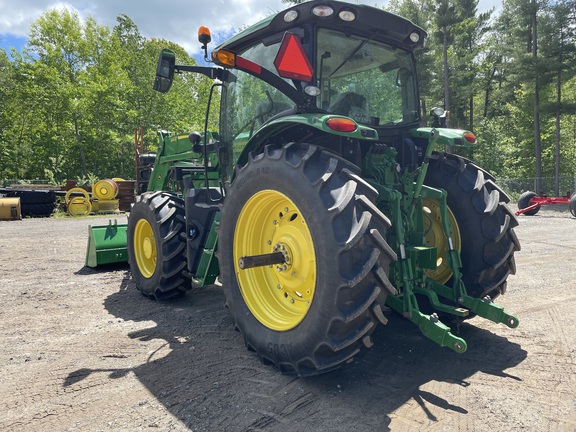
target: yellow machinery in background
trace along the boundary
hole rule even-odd
[[[92,197],[85,189],[78,187],[74,187],[67,192],[65,198],[68,213],[73,216],[84,216],[93,213],[113,213],[119,211],[119,200],[116,198],[119,191],[118,181],[125,181],[119,178],[117,179],[106,179],[98,181],[92,187]]]
[[[0,197],[0,220],[21,220],[22,218],[21,214],[20,197]]]

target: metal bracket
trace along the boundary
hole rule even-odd
[[[518,318],[505,312],[503,307],[496,304],[487,296],[483,299],[476,298],[468,295],[462,282],[458,294],[452,289],[438,283],[432,279],[428,279],[427,284],[428,288],[419,290],[418,294],[426,294],[432,291],[437,295],[459,304],[463,306],[472,313],[496,323],[503,323],[511,328],[516,328],[519,324]]]
[[[459,303],[468,308],[472,312],[480,316],[496,323],[503,323],[511,328],[516,328],[519,324],[519,319],[516,317],[505,312],[503,307],[496,304],[487,296],[486,298],[482,299],[477,298],[466,295],[464,295],[459,299]]]
[[[430,303],[435,310],[445,313],[450,314],[461,317],[465,317],[469,315],[469,310],[467,309],[452,306],[441,303],[438,297],[437,293],[430,289],[417,287],[413,290],[415,294],[423,295],[427,297]]]
[[[467,344],[465,340],[452,334],[450,328],[441,322],[436,314],[426,315],[420,312],[417,308],[413,308],[407,313],[403,313],[403,302],[397,296],[388,296],[387,303],[391,308],[402,314],[413,323],[417,325],[421,332],[429,339],[443,347],[447,347],[459,353],[465,352],[467,348]]]
[[[221,213],[217,212],[214,217],[210,232],[208,235],[196,273],[192,279],[192,283],[196,286],[203,286],[210,285],[214,283],[219,273],[219,268],[218,261],[215,257],[217,246],[218,235],[217,232],[220,222]]]

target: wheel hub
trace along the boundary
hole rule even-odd
[[[151,238],[150,237],[146,237],[143,241],[143,253],[146,259],[150,259],[152,256],[153,247]]]
[[[288,271],[291,269],[293,260],[291,250],[287,244],[283,243],[278,243],[274,245],[273,252],[281,252],[284,258],[284,263],[278,264],[275,268],[280,272],[284,271]]]

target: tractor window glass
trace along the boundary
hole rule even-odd
[[[317,77],[321,92],[318,102],[319,107],[331,113],[348,116],[361,123],[373,126],[396,126],[403,123],[413,123],[419,119],[414,65],[411,53],[391,47],[368,37],[348,36],[338,31],[320,28],[318,32],[317,49],[318,56],[317,63],[320,71]]]
[[[258,78],[247,73],[233,69],[229,72],[233,75],[227,84],[226,101],[226,135],[229,140],[234,143],[234,152],[237,153],[241,151],[247,141],[262,124],[279,113],[293,107],[295,103],[274,87]],[[276,72],[273,62],[279,48],[279,43],[267,46],[258,44],[241,53],[242,57],[258,64],[272,72]]]

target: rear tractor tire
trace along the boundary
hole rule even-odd
[[[529,191],[525,191],[520,197],[518,201],[518,210],[522,210],[530,206],[530,202],[533,198],[538,196],[535,192]],[[540,209],[540,206],[539,206],[526,212],[522,213],[523,214],[529,216],[530,216],[534,215],[538,213]]]
[[[471,162],[458,156],[441,153],[434,153],[431,158],[425,181],[426,185],[448,191],[447,203],[453,217],[452,223],[457,225],[453,231],[458,231],[461,245],[462,278],[468,294],[474,297],[483,298],[488,295],[493,299],[505,292],[508,276],[516,272],[514,253],[520,250],[520,245],[513,228],[518,225],[517,219],[506,205],[509,200],[507,196],[494,182],[494,178]]]
[[[275,365],[282,372],[308,376],[330,371],[353,359],[360,350],[372,345],[370,336],[378,324],[387,322],[381,311],[388,292],[396,292],[388,279],[389,264],[397,258],[384,239],[391,222],[372,203],[378,192],[356,175],[357,167],[316,146],[292,143],[282,147],[268,145],[261,154],[250,156],[247,164],[238,170],[236,177],[228,189],[223,207],[219,235],[219,259],[223,288],[228,306],[248,348],[255,351],[263,362]],[[241,269],[241,258],[277,253],[283,252],[282,262]]]
[[[170,193],[162,192],[152,192],[141,195],[141,199],[133,205],[128,219],[127,234],[127,243],[128,255],[131,272],[137,288],[142,294],[150,298],[162,300],[180,295],[191,286],[190,281],[185,272],[187,264],[186,258],[185,221],[184,203],[182,199]]]

